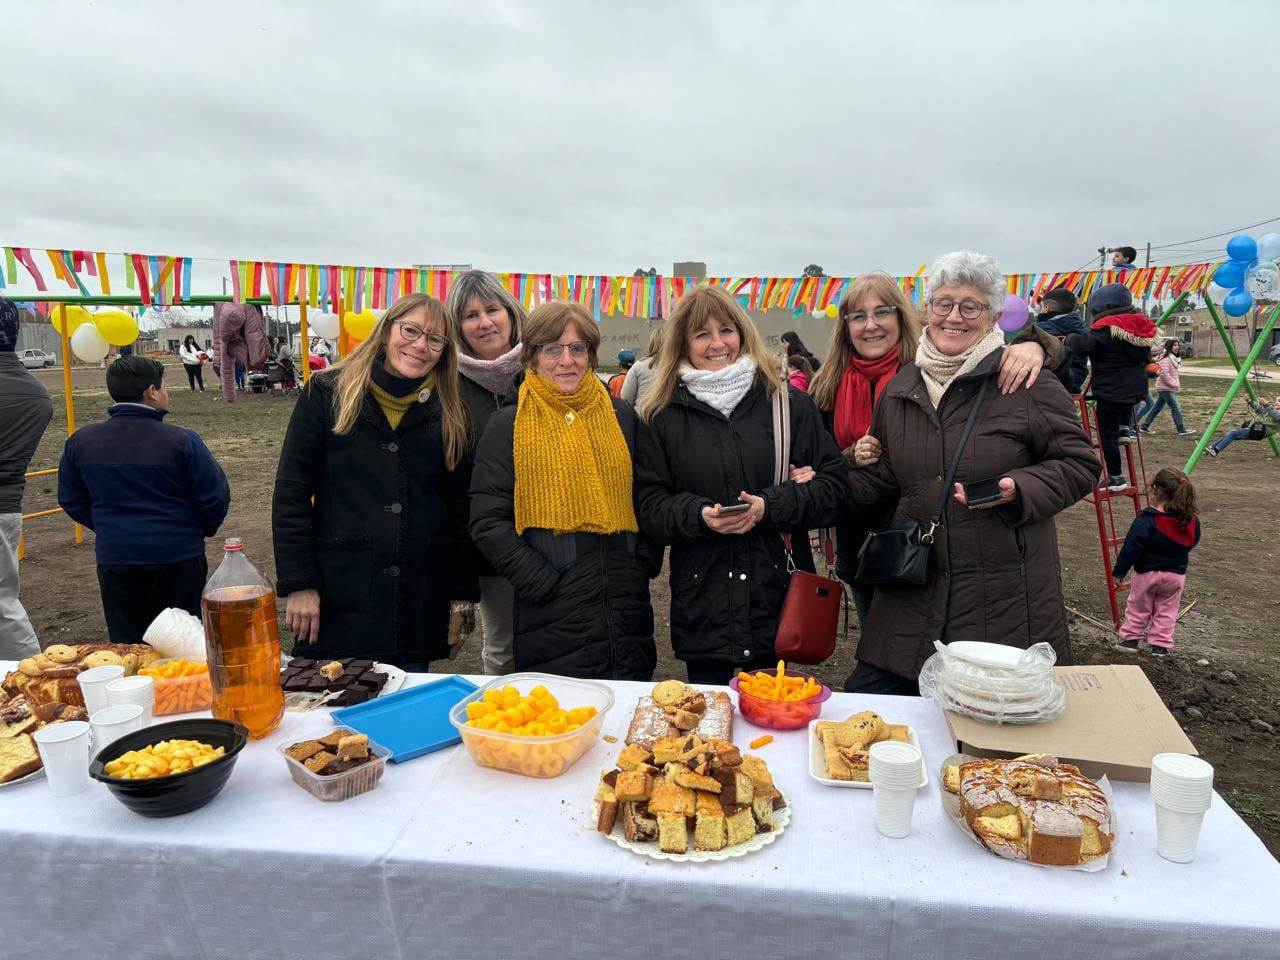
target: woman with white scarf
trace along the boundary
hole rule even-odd
[[[774,640],[790,573],[782,533],[830,526],[850,498],[843,461],[809,396],[785,385],[753,322],[736,300],[717,286],[703,286],[686,295],[669,317],[652,388],[637,410],[650,429],[639,434],[634,468],[637,516],[642,532],[670,547],[671,639],[676,657],[685,661],[691,683],[725,684],[737,669],[754,669],[776,663]],[[789,480],[776,484],[772,403],[782,390],[788,390],[790,435]]]
[[[925,294],[926,326],[912,363],[904,365],[888,384],[875,407],[869,435],[878,440],[878,463],[849,472],[856,510],[867,512],[897,503],[893,516],[929,525],[942,496],[945,477],[975,403],[981,401],[931,548],[931,577],[924,586],[876,590],[857,651],[857,667],[845,685],[848,692],[916,695],[919,671],[937,641],[978,640],[1024,648],[1043,641],[1054,645],[1060,664],[1071,661],[1053,516],[1089,493],[1100,466],[1077,421],[1075,407],[1057,377],[1039,377],[1030,388],[1004,393],[997,387],[1005,340],[996,323],[1005,297],[1004,278],[994,258],[961,251],[941,256],[929,271]],[[994,500],[969,506],[964,485],[991,480]]]
[[[496,277],[482,271],[469,271],[455,278],[448,292],[446,307],[461,333],[461,348],[458,355],[459,392],[468,417],[468,466],[474,465],[475,451],[493,413],[501,408],[521,369],[521,332],[528,314]],[[482,661],[486,675],[504,675],[513,671],[513,615],[514,595],[511,585],[495,571],[477,551],[481,591],[480,610],[483,627]]]

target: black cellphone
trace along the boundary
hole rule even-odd
[[[999,500],[1002,495],[999,485],[999,477],[965,484],[963,486],[967,507],[979,506]]]
[[[721,506],[719,510],[719,516],[735,515],[746,511],[750,509],[750,503],[739,501],[735,503]]]

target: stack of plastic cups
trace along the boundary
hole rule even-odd
[[[1155,805],[1157,833],[1157,852],[1162,858],[1179,863],[1189,863],[1194,859],[1203,818],[1210,806],[1213,790],[1213,767],[1198,757],[1175,753],[1162,753],[1152,758],[1150,792]]]
[[[122,704],[114,706],[110,706],[96,712],[89,718],[92,730],[93,750],[100,750],[125,735],[142,729],[143,725],[144,708],[136,704]]]
[[[134,704],[143,707],[142,727],[150,726],[153,720],[153,709],[155,697],[154,680],[148,676],[131,676],[112,681],[106,687],[108,705],[113,706],[128,704]]]
[[[915,799],[922,777],[922,756],[918,747],[908,743],[893,741],[886,741],[870,746],[868,766],[869,778],[874,790],[875,820],[878,831],[885,837],[902,838],[909,835]]]
[[[120,665],[107,665],[89,669],[80,673],[77,678],[82,694],[86,711],[91,715],[107,707],[106,685],[124,676],[124,667]]]

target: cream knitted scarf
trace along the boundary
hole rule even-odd
[[[757,368],[755,360],[746,354],[727,366],[717,371],[701,370],[688,365],[681,365],[679,372],[680,379],[695,398],[715,409],[727,418],[750,389],[754,381]]]
[[[515,378],[521,368],[521,356],[522,346],[518,344],[512,349],[493,360],[484,360],[470,356],[458,350],[458,360],[459,372],[470,380],[494,394],[505,396],[511,388]]]
[[[976,368],[987,356],[1004,346],[1003,333],[998,327],[994,327],[971,347],[953,356],[944,354],[933,344],[927,326],[919,341],[915,362],[921,373],[931,402],[935,409],[952,381]]]

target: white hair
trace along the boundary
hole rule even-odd
[[[1001,313],[1005,304],[1006,286],[1004,276],[996,259],[992,257],[967,251],[957,251],[940,255],[929,269],[924,298],[926,302],[931,301],[939,287],[965,285],[973,286],[986,293],[993,317]]]

